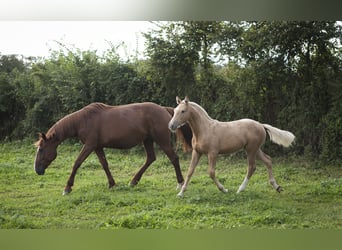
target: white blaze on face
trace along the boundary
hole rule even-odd
[[[36,154],[34,162],[34,169],[35,171],[36,164],[36,160],[38,155],[39,149],[39,147],[37,147]]]

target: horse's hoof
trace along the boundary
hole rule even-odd
[[[224,188],[220,190],[224,193],[228,193],[228,189],[227,189]]]
[[[176,189],[177,190],[181,189],[183,185],[183,183],[178,183]]]
[[[63,192],[63,196],[70,194],[71,190],[64,190]]]
[[[133,187],[137,185],[138,183],[139,182],[133,179],[129,184],[130,187]]]
[[[283,191],[283,188],[280,186],[278,186],[276,190],[279,194],[280,193]]]

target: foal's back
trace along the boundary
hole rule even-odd
[[[243,119],[234,121],[226,122],[221,122],[217,121],[215,132],[215,137],[217,138],[219,147],[220,148],[219,153],[232,153],[238,150],[252,145],[259,146],[264,143],[266,137],[266,133],[264,127],[259,122],[249,119]]]

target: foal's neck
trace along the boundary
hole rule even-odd
[[[188,122],[193,132],[194,136],[198,137],[199,136],[203,133],[205,133],[208,129],[208,127],[212,121],[214,121],[207,113],[204,109],[197,104],[196,103],[192,103],[191,106],[191,117]]]

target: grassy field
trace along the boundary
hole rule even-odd
[[[342,229],[342,167],[318,165],[301,159],[274,159],[274,175],[278,183],[283,187],[284,191],[280,195],[268,184],[266,168],[260,163],[245,192],[239,194],[235,194],[245,175],[246,165],[244,157],[220,157],[216,168],[218,178],[230,191],[226,194],[219,192],[207,173],[207,159],[203,157],[194,174],[188,189],[183,198],[177,197],[175,172],[171,164],[163,154],[158,153],[157,159],[146,172],[137,186],[133,188],[128,186],[129,181],[145,160],[144,153],[140,150],[126,151],[106,150],[107,158],[113,175],[118,185],[110,191],[107,187],[107,179],[95,155],[91,155],[81,167],[76,177],[73,192],[67,196],[61,196],[73,163],[81,147],[79,144],[64,144],[58,147],[58,157],[47,170],[44,176],[38,176],[33,169],[35,148],[27,142],[0,143],[0,228],[26,228],[57,229],[80,228],[84,229],[145,228],[221,229],[226,228],[275,228],[296,229],[309,228]],[[191,157],[180,152],[181,164],[184,177]]]

